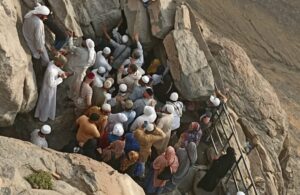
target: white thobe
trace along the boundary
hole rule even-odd
[[[22,29],[24,37],[31,52],[34,58],[38,59],[42,58],[43,64],[46,65],[49,63],[49,57],[47,51],[45,47],[45,39],[44,24],[42,20],[38,17],[34,15],[30,16],[32,17],[26,18],[25,17],[24,21]],[[42,53],[39,53],[38,50],[42,50]]]
[[[42,89],[40,93],[39,98],[35,112],[35,117],[40,119],[39,120],[45,123],[49,117],[52,120],[56,119],[55,118],[56,106],[56,99],[57,85],[58,85],[63,82],[63,79],[58,75],[64,73],[64,72],[51,61],[48,66],[44,77]]]
[[[46,147],[47,149],[48,145],[47,140],[44,138],[39,136],[38,134],[40,131],[39,129],[35,129],[31,134],[31,143],[41,147]]]
[[[100,51],[98,53],[97,51],[95,65],[92,67],[95,69],[97,69],[102,66],[103,67],[105,68],[107,72],[111,71],[112,67],[108,62],[108,60],[104,57],[102,53],[104,52]]]
[[[71,83],[69,97],[73,99],[76,99],[80,94],[80,88],[86,74],[87,69],[94,64],[96,58],[96,54],[95,54],[93,63],[89,64],[88,62],[89,58],[89,52],[87,48],[79,47],[74,46],[72,36],[69,40],[69,50],[70,48],[72,54],[68,55],[68,62],[67,67],[73,71],[75,73],[73,74]]]

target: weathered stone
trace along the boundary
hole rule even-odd
[[[158,38],[162,39],[174,28],[175,12],[175,4],[174,0],[157,0],[149,5],[148,9],[149,17],[150,15],[151,29],[152,35]]]
[[[35,83],[35,76],[32,67],[31,59],[29,53],[25,52],[24,48],[27,48],[21,30],[18,31],[16,26],[21,29],[19,21],[21,16],[17,14],[19,13],[20,6],[19,2],[6,0],[1,2],[2,6],[0,8],[0,30],[1,34],[0,41],[0,60],[1,64],[0,69],[0,94],[1,92],[0,101],[0,126],[5,126],[12,125],[18,112],[27,112],[34,108],[37,97],[37,91]]]
[[[191,28],[190,13],[188,7],[186,5],[182,4],[183,5],[179,6],[176,8],[175,23],[174,28],[175,26],[175,30],[182,29],[190,30]]]
[[[211,69],[208,64],[203,51],[199,49],[199,46],[193,35],[190,31],[186,30],[173,30],[164,40],[164,44],[170,64],[170,70],[175,84],[182,97],[189,100],[196,100],[200,98],[206,97],[213,93],[214,89],[214,82]]]
[[[117,25],[121,18],[120,4],[118,0],[112,0],[108,1],[104,0],[70,0],[69,3],[73,6],[75,13],[75,18],[79,23],[84,35],[87,36],[93,37],[102,35],[102,26],[106,24],[109,29]]]
[[[147,10],[144,6],[142,2],[139,0],[123,0],[122,4],[127,21],[128,28],[128,32],[132,37],[134,33],[138,33],[140,38],[140,40],[143,44],[144,45],[153,45],[152,40],[153,42],[153,37],[151,31],[151,27],[148,14],[147,15]]]
[[[144,194],[143,189],[139,186],[127,175],[120,174],[104,163],[101,163],[80,155],[74,154],[63,154],[50,149],[42,149],[29,143],[9,138],[0,137],[0,152],[1,156],[0,161],[0,167],[8,167],[8,169],[4,168],[0,169],[1,181],[1,187],[12,194],[19,194],[20,192],[24,192],[24,194],[43,194],[47,195],[54,194],[62,195],[77,194],[92,194],[96,195],[105,194],[135,195],[137,194],[142,195]],[[29,175],[34,170],[43,170],[51,173],[53,172],[60,176],[61,180],[57,180],[53,179],[53,190],[36,190],[31,188],[25,177]],[[13,171],[9,175],[7,171]]]

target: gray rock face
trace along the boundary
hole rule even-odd
[[[174,26],[175,14],[176,9],[174,0],[157,0],[149,5],[148,10],[148,12],[150,17],[151,29],[152,35],[158,38],[162,39],[172,30]]]
[[[97,195],[110,194],[129,195],[144,194],[143,189],[139,186],[127,175],[120,174],[104,163],[101,163],[80,155],[68,154],[59,153],[49,149],[42,149],[29,143],[24,142],[10,138],[0,137],[0,155],[1,153],[0,164],[1,190],[5,190],[10,192],[10,194],[18,194],[22,192],[22,194],[47,194],[67,195],[74,194],[78,195],[85,194]],[[42,190],[32,189],[29,183],[24,178],[34,171],[41,170],[46,171],[58,175],[59,179],[53,179],[53,190]]]
[[[121,14],[120,5],[118,0],[112,0],[108,1],[104,0],[73,0],[68,2],[73,6],[75,13],[75,18],[78,22],[82,30],[84,35],[92,37],[98,36],[102,34],[102,30],[101,27],[105,24],[110,28],[116,26],[118,22],[119,22],[121,18]]]
[[[17,31],[16,25],[21,30],[21,26],[18,22],[22,16],[18,15],[17,9],[21,7],[18,2],[14,1],[4,0],[0,9],[0,19],[1,17],[0,28],[1,35],[0,40],[0,60],[1,64],[0,69],[0,94],[1,92],[0,101],[0,126],[5,126],[12,125],[18,112],[28,112],[34,107],[37,99],[37,89],[35,83],[35,76],[33,70],[30,56],[23,49],[27,47],[23,38],[21,31]]]
[[[187,8],[186,6],[182,6],[182,9],[177,9],[176,15],[175,28],[164,40],[164,44],[170,64],[170,70],[175,84],[181,95],[186,99],[191,100],[195,100],[206,97],[212,94],[214,90],[214,81],[211,68],[209,66],[204,53],[199,47],[199,45],[195,38],[193,34],[189,29],[191,27]],[[183,15],[186,17],[179,17]]]
[[[135,32],[139,34],[141,43],[145,46],[152,46],[153,37],[151,31],[151,27],[149,17],[147,13],[147,9],[144,6],[140,0],[122,0],[121,2],[127,21],[128,28],[128,32],[132,37]]]

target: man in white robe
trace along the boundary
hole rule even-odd
[[[31,140],[30,138],[31,143],[32,143],[38,146],[42,147],[46,147],[46,148],[48,147],[48,143],[46,139],[46,135],[50,134],[51,132],[51,127],[48,125],[44,125],[40,128],[42,129],[35,129],[31,134]]]
[[[74,46],[73,41],[73,37],[70,37],[69,42],[69,47],[70,53],[68,56],[68,69],[71,69],[74,73],[73,79],[70,83],[69,99],[70,98],[74,100],[75,100],[79,97],[80,93],[81,84],[83,81],[86,74],[87,69],[93,65],[94,65],[96,58],[96,53],[94,49],[95,46],[93,41],[90,39],[83,41],[82,47],[78,47]]]
[[[49,62],[49,58],[45,45],[45,38],[44,25],[43,20],[47,19],[47,15],[49,15],[50,11],[46,6],[41,6],[43,5],[38,4],[38,6],[34,8],[34,10],[29,11],[24,17],[24,21],[22,29],[24,37],[30,50],[31,50],[32,56],[37,59],[42,59],[42,65],[46,66]]]
[[[65,57],[61,55],[55,57],[54,61],[52,61],[49,63],[47,68],[45,74],[41,91],[39,95],[39,97],[37,105],[34,116],[40,120],[40,121],[45,122],[50,118],[51,120],[55,120],[56,106],[56,98],[57,86],[63,82],[63,78],[64,79],[71,75],[70,74],[70,73],[65,72],[60,69],[61,68],[65,65],[67,61]]]

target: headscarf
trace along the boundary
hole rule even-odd
[[[171,146],[167,146],[169,147],[167,148],[165,154],[164,152],[164,156],[167,162],[167,166],[170,166],[173,173],[175,173],[177,170],[179,165],[178,158],[176,155],[175,149]]]
[[[120,140],[117,140],[113,142],[108,147],[103,150],[103,154],[102,155],[103,159],[101,159],[105,162],[107,162],[111,160],[112,159],[112,155],[114,155],[115,159],[117,159],[121,157],[123,153],[125,144],[125,142]]]
[[[86,45],[88,49],[89,53],[88,63],[89,65],[93,65],[95,63],[96,57],[96,52],[94,48],[95,46],[94,41],[90,39],[86,39]]]
[[[39,6],[37,6],[32,10],[27,13],[24,17],[24,18],[28,18],[32,16],[33,15],[39,14],[44,15],[49,15],[50,13],[50,12],[49,8],[43,5],[39,4],[37,5]]]
[[[137,151],[137,153],[140,149],[140,146],[138,142],[134,137],[133,133],[127,133],[125,136],[125,149],[124,147],[125,154],[129,153],[131,151]]]

